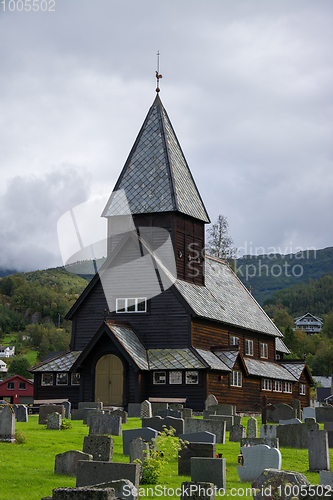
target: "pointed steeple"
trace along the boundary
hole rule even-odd
[[[208,224],[209,218],[177,138],[167,114],[158,95],[157,95],[151,107],[119,177],[112,194],[101,216],[108,217],[116,215],[123,215],[124,208],[121,203],[115,203],[114,196],[117,191],[124,190],[131,214],[143,214],[167,212],[179,212]]]

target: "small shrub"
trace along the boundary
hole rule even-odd
[[[72,425],[71,420],[67,419],[63,419],[62,422],[61,426],[61,430],[64,430],[72,428]]]
[[[25,444],[27,441],[27,439],[25,435],[22,431],[15,431],[15,436],[16,444]]]

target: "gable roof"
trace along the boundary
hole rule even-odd
[[[1,382],[0,381],[0,385],[2,385],[6,384],[11,381],[15,380],[19,380],[27,383],[33,386],[33,381],[30,380],[20,375],[14,375],[6,379]]]
[[[277,337],[276,336],[275,341],[276,352],[288,354],[290,354],[290,350],[288,348],[282,340],[281,338]]]
[[[209,223],[210,220],[168,116],[157,94],[128,157],[109,200],[102,214],[103,218],[118,215],[123,215],[128,212],[127,208],[116,195],[117,191],[124,190],[131,214],[177,211]]]
[[[283,337],[282,333],[270,319],[265,312],[231,269],[225,261],[206,255],[205,262],[205,286],[196,285],[183,281],[177,279],[174,285],[190,306],[196,315],[208,319],[218,321],[235,326],[277,337]]]
[[[244,357],[244,362],[247,368],[249,375],[257,376],[271,379],[288,381],[295,382],[297,381],[297,378],[288,370],[282,365],[277,363],[255,359]]]
[[[293,320],[296,322],[298,322],[306,318],[313,318],[317,321],[321,323],[323,323],[323,320],[321,318],[317,317],[312,314],[308,312],[302,316],[298,317]]]
[[[73,365],[81,353],[81,351],[72,351],[68,350],[57,354],[28,369],[29,372],[63,372],[70,371]]]

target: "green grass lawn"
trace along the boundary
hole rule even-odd
[[[73,421],[71,429],[60,431],[47,430],[45,425],[38,425],[38,416],[30,415],[28,423],[16,423],[16,430],[23,431],[27,439],[27,444],[13,444],[0,442],[0,500],[39,500],[43,497],[52,495],[52,489],[59,487],[74,487],[76,481],[73,477],[54,474],[54,463],[56,454],[71,450],[77,450],[82,451],[84,436],[88,435],[88,427],[83,425],[82,421]],[[239,451],[239,443],[228,442],[228,432],[225,445],[217,444],[216,449],[217,453],[223,453],[227,466],[227,490],[224,496],[238,499],[253,498],[248,493],[246,497],[246,488],[250,488],[250,483],[240,483],[236,468]],[[155,489],[155,485],[142,487],[146,493],[140,497],[151,499],[167,498],[179,500],[179,496],[159,494],[164,485],[171,493],[181,486],[181,482],[190,480],[189,476],[177,476],[178,467],[177,460],[172,460],[167,464],[159,482],[159,489]],[[281,448],[282,458],[282,469],[298,471],[304,473],[312,484],[319,484],[319,473],[308,473],[308,450],[299,450],[287,448]],[[115,437],[113,462],[128,462],[130,457],[122,455],[122,437]],[[122,428],[126,429],[141,427],[141,419],[131,418]],[[248,417],[242,418],[242,424],[246,425]],[[333,450],[330,450],[330,459],[333,464]],[[244,494],[235,492],[240,488],[244,489]]]
[[[37,358],[37,351],[30,350],[25,354],[24,355],[28,360],[32,367],[35,363]]]

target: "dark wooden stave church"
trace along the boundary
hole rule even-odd
[[[205,224],[210,221],[166,111],[157,95],[140,131],[102,216],[108,219],[108,258],[66,316],[72,323],[71,349],[33,367],[35,399],[69,399],[75,409],[79,401],[101,401],[105,404],[124,407],[153,397],[186,398],[186,405],[197,410],[203,409],[207,394],[213,393],[220,402],[236,405],[239,411],[251,410],[264,394],[273,403],[289,403],[297,397],[303,407],[310,405],[310,386],[313,382],[305,361],[291,361],[282,359],[289,351],[283,342],[281,333],[230,268],[226,262],[204,254]],[[172,253],[158,251],[166,246]],[[167,247],[167,238],[173,245]]]

